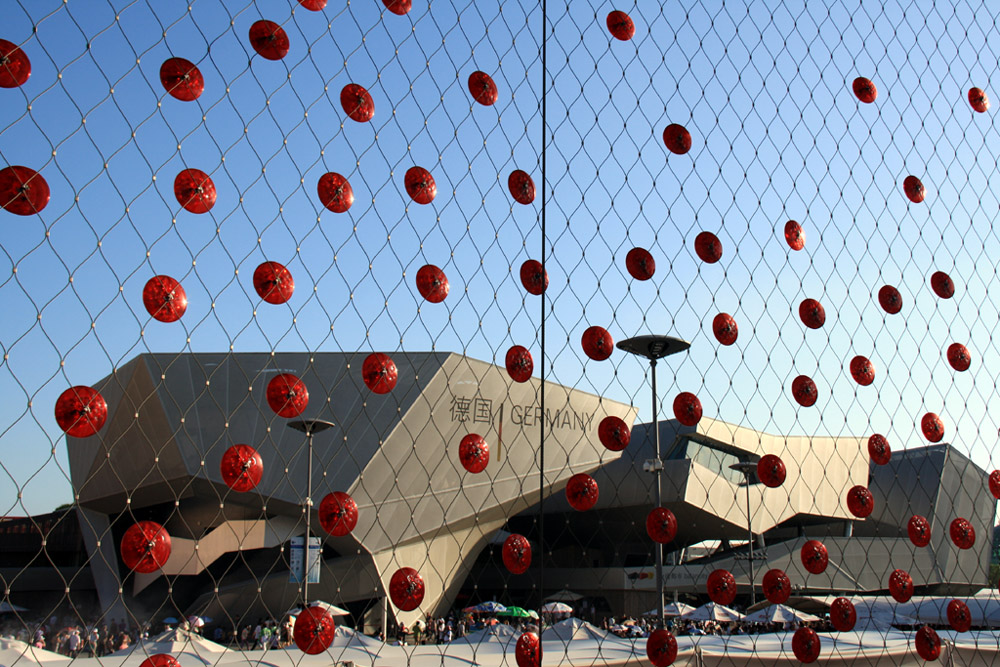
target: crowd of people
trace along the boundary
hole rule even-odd
[[[52,617],[47,621],[34,626],[33,631],[23,624],[7,625],[2,634],[29,644],[37,648],[48,650],[71,658],[82,657],[102,657],[128,648],[132,643],[145,636],[139,629],[127,623],[125,619],[110,618],[100,622],[85,624],[77,618],[66,617],[61,620],[57,617]]]

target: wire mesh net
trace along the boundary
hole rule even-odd
[[[283,661],[294,664],[735,664],[742,661],[991,662],[1000,651],[996,558],[997,323],[997,135],[988,103],[1000,45],[995,6],[964,1],[947,6],[895,2],[598,4],[507,1],[147,0],[13,0],[4,4],[0,46],[0,347],[0,649],[3,665],[71,659],[149,667]]]

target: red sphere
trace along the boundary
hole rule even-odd
[[[787,243],[792,250],[797,251],[803,250],[806,242],[806,236],[800,224],[794,220],[790,220],[786,222],[784,229],[784,236]]]
[[[144,307],[151,316],[158,321],[166,323],[171,323],[180,319],[186,311],[188,303],[185,291],[178,281],[169,276],[163,275],[153,276],[145,285],[142,294]]]
[[[878,292],[878,299],[881,306],[888,314],[896,314],[900,312],[902,308],[902,299],[901,294],[898,289],[890,285],[883,285]]]
[[[516,534],[511,534],[506,539],[503,545],[502,552],[502,559],[505,566],[511,573],[517,575],[522,574],[527,571],[531,564],[532,552],[530,543],[524,535]]]
[[[523,286],[527,292],[533,295],[541,295],[545,290],[549,284],[549,280],[547,272],[539,261],[531,259],[524,261],[520,268],[520,278]]]
[[[968,99],[970,104],[975,111],[980,113],[984,113],[988,110],[990,105],[988,97],[984,91],[977,87],[973,87],[968,92]]]
[[[269,406],[278,416],[286,418],[300,416],[308,405],[309,395],[305,383],[292,373],[281,373],[272,378],[268,384],[266,391],[266,399]]]
[[[367,356],[362,367],[362,378],[367,387],[376,394],[386,394],[394,389],[398,380],[398,371],[396,365],[389,355],[382,353],[372,353]]]
[[[950,364],[956,371],[963,372],[969,369],[971,365],[971,356],[966,346],[959,343],[952,343],[947,350],[947,358]]]
[[[533,632],[525,632],[521,634],[516,643],[515,650],[515,656],[517,667],[540,667],[541,663],[542,647],[538,635]]]
[[[929,626],[924,626],[916,632],[914,640],[918,654],[926,661],[931,661],[936,660],[940,657],[941,651],[941,641],[936,631]]]
[[[808,327],[812,329],[820,329],[825,323],[826,317],[824,308],[818,300],[809,298],[802,301],[799,308],[799,313],[801,321]]]
[[[818,659],[820,652],[820,640],[818,635],[813,629],[806,627],[802,627],[795,631],[792,640],[792,646],[794,654],[799,661],[805,664],[814,662]]]
[[[483,437],[477,434],[468,434],[462,438],[459,448],[459,458],[462,465],[467,471],[474,474],[479,473],[485,470],[489,462],[490,452],[489,446]]]
[[[713,332],[717,340],[723,345],[727,346],[732,345],[736,342],[738,335],[738,327],[734,318],[729,313],[718,313],[713,320]]]
[[[367,122],[372,120],[374,116],[374,102],[372,97],[368,91],[360,85],[355,83],[350,83],[343,88],[340,94],[340,99],[343,110],[348,117],[357,122]]]
[[[950,626],[957,632],[968,632],[971,628],[972,621],[971,612],[967,604],[963,601],[956,599],[952,599],[947,606],[947,615]]]
[[[294,640],[297,647],[305,654],[314,655],[322,653],[328,649],[335,637],[335,622],[331,613],[322,606],[317,605],[308,607],[299,613],[296,617],[293,629]]]
[[[71,437],[84,438],[96,434],[105,424],[108,414],[108,409],[106,401],[98,391],[88,386],[79,385],[70,388],[61,393],[55,404],[54,412],[57,423],[61,429]]]
[[[530,175],[526,172],[522,170],[515,170],[509,175],[508,182],[508,188],[515,201],[524,205],[528,205],[532,203],[535,197],[535,185]]]
[[[397,570],[391,578],[389,586],[390,597],[394,605],[402,611],[411,611],[417,608],[423,600],[425,592],[425,586],[422,578],[415,568],[404,567]]]
[[[673,409],[675,417],[682,425],[690,427],[697,425],[703,414],[702,404],[696,395],[690,392],[682,392],[676,396],[673,402]]]
[[[515,345],[510,348],[507,353],[505,359],[505,363],[508,374],[515,382],[522,383],[527,382],[531,378],[533,371],[533,361],[532,356],[529,350],[523,346]]]
[[[676,659],[678,651],[678,645],[675,637],[670,631],[661,628],[655,630],[648,636],[646,644],[646,653],[649,660],[654,667],[666,667],[672,664]]]
[[[868,441],[868,450],[871,460],[878,465],[885,465],[890,462],[892,453],[890,445],[886,437],[881,434],[873,434]]]
[[[259,265],[255,270],[253,277],[253,284],[256,292],[265,302],[276,305],[285,303],[293,296],[295,285],[294,280],[289,270],[283,265],[277,262],[267,261]]]
[[[630,442],[630,429],[625,421],[615,416],[607,416],[600,422],[598,431],[599,440],[606,449],[617,452],[625,449]]]
[[[848,632],[854,629],[857,619],[857,614],[854,604],[846,598],[842,597],[838,597],[831,603],[830,610],[830,621],[836,630],[842,632]]]
[[[715,569],[708,577],[706,584],[708,594],[711,600],[717,604],[728,606],[734,601],[737,592],[735,578],[728,570],[722,569]]]
[[[786,478],[786,467],[781,458],[773,454],[766,454],[757,462],[757,475],[759,480],[768,488],[776,488],[783,484]]]
[[[136,572],[148,574],[157,571],[168,561],[171,549],[171,540],[169,535],[162,525],[151,521],[140,521],[127,529],[123,536],[120,546],[122,560],[127,568]]]
[[[1000,470],[995,470],[990,473],[988,480],[989,489],[994,498],[1000,499]]]
[[[589,475],[585,473],[579,473],[572,476],[568,482],[565,491],[567,500],[572,507],[577,511],[586,511],[594,507],[599,497],[599,491],[597,482]]]
[[[626,256],[626,267],[630,275],[637,280],[644,281],[649,280],[654,275],[655,269],[655,262],[650,252],[644,248],[636,247],[628,252]]]
[[[828,551],[823,543],[817,540],[809,540],[803,546],[800,552],[800,558],[805,569],[812,574],[819,574],[825,571],[829,561]]]
[[[329,210],[335,213],[344,213],[351,207],[354,201],[353,189],[347,179],[339,173],[329,172],[320,177],[317,186],[317,192],[321,204]]]
[[[50,199],[50,189],[44,178],[35,171],[27,167],[19,166],[10,166],[0,170],[0,207],[12,213],[24,216],[31,215],[41,212],[47,205]]]
[[[327,0],[298,0],[299,4],[308,10],[313,11],[320,11],[327,6]]]
[[[162,64],[159,73],[161,83],[167,92],[176,99],[183,101],[193,101],[200,97],[204,90],[204,78],[197,66],[183,58],[175,57],[167,60]]]
[[[468,88],[471,95],[475,101],[485,106],[491,106],[498,100],[498,89],[493,79],[487,73],[480,71],[476,71],[471,74],[468,80]]]
[[[847,494],[847,503],[849,511],[855,516],[859,518],[865,518],[871,515],[874,508],[874,500],[870,491],[867,487],[860,485],[856,485],[849,490]]]
[[[31,72],[31,66],[30,59],[18,46],[7,40],[0,39],[0,88],[15,88],[21,86],[29,79]]]
[[[616,10],[609,13],[606,20],[607,26],[612,36],[621,41],[627,41],[633,38],[635,31],[635,25],[633,20],[623,11]]]
[[[668,150],[675,154],[682,155],[688,153],[692,146],[692,138],[690,133],[684,126],[677,124],[670,124],[663,130],[663,141]]]
[[[694,244],[696,253],[701,260],[707,263],[716,263],[721,259],[723,252],[722,244],[718,237],[714,234],[707,231],[703,231],[696,236]]]
[[[810,407],[814,405],[818,398],[818,390],[814,381],[806,375],[799,375],[792,381],[792,393],[795,400],[803,407]]]
[[[913,175],[909,175],[904,179],[903,186],[904,194],[914,203],[920,203],[924,201],[926,194],[926,189],[920,179]]]
[[[937,271],[932,274],[930,281],[931,286],[936,295],[943,299],[948,299],[954,297],[955,289],[954,283],[947,273],[941,271]]]
[[[867,78],[863,77],[858,77],[853,82],[853,92],[862,103],[870,104],[874,102],[877,96],[877,90],[875,84]]]
[[[590,326],[583,334],[581,343],[585,354],[591,359],[597,361],[602,361],[608,359],[613,351],[614,347],[614,343],[610,334],[603,328],[599,326]]]
[[[875,376],[875,371],[873,363],[867,358],[857,354],[850,363],[850,371],[853,378],[859,385],[866,386],[873,384]]]
[[[929,544],[931,537],[931,531],[929,521],[924,517],[920,515],[913,515],[909,520],[907,526],[908,537],[913,544],[918,547],[925,547]]]
[[[358,507],[356,501],[347,493],[340,491],[336,491],[326,495],[321,501],[318,512],[320,524],[326,532],[335,537],[341,537],[350,534],[356,526],[358,521]]]
[[[949,529],[949,534],[951,539],[956,546],[963,550],[972,548],[975,542],[975,530],[972,524],[966,519],[960,517],[954,519],[951,523]]]
[[[897,602],[903,603],[906,602],[912,597],[914,590],[914,586],[912,578],[905,570],[900,569],[896,569],[890,574],[888,587],[891,595]]]
[[[675,515],[668,509],[661,507],[656,507],[651,510],[647,516],[646,521],[646,532],[653,541],[661,544],[665,544],[674,540],[677,534],[678,526]]]
[[[383,0],[383,3],[390,12],[397,15],[405,15],[412,9],[412,0]]]
[[[417,203],[424,205],[428,204],[435,198],[437,191],[436,184],[433,177],[427,169],[421,167],[415,166],[407,170],[404,179],[405,188],[410,197]]]
[[[928,412],[921,418],[921,426],[923,434],[928,441],[937,443],[943,439],[945,431],[943,421],[937,414]]]
[[[780,569],[771,569],[763,576],[762,583],[762,589],[767,600],[774,604],[783,604],[788,601],[791,591],[791,583],[790,579],[784,571]]]
[[[289,39],[283,28],[274,22],[267,20],[259,20],[252,25],[249,32],[249,40],[252,47],[263,58],[274,61],[284,58],[289,51],[290,45]]]
[[[441,303],[448,295],[450,290],[450,286],[447,278],[442,269],[434,265],[427,264],[419,269],[416,276],[416,284],[419,292],[424,299],[431,303]]]
[[[212,209],[216,202],[217,192],[214,183],[208,174],[199,169],[189,168],[180,172],[175,178],[174,187],[175,198],[184,209],[195,214],[203,214]]]
[[[179,661],[171,655],[164,653],[157,654],[152,654],[140,663],[140,667],[180,667]]]
[[[261,455],[251,446],[244,444],[237,444],[228,448],[220,461],[220,472],[223,480],[229,488],[239,493],[245,493],[255,488],[261,482],[263,471],[263,463]]]

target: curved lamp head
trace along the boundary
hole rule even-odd
[[[642,335],[619,341],[616,346],[623,351],[652,360],[656,360],[687,350],[691,344],[679,338],[659,335]]]

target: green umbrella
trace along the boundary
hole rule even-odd
[[[514,606],[508,606],[505,611],[497,612],[496,616],[507,616],[521,618],[526,618],[531,617],[530,613],[526,610],[520,607]]]

